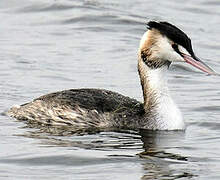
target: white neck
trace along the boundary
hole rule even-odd
[[[140,78],[145,78],[145,79],[142,83],[143,90],[144,96],[144,101],[145,111],[149,111],[151,112],[147,114],[153,114],[146,125],[148,129],[169,130],[173,130],[184,129],[185,127],[180,110],[179,109],[174,102],[170,95],[168,87],[167,82],[166,76],[167,66],[164,66],[160,68],[154,69],[150,69],[143,61],[139,62],[144,64],[139,64],[139,66],[142,66],[142,70],[140,72]],[[151,104],[150,106],[148,105]]]

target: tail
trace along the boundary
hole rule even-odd
[[[21,106],[19,105],[14,105],[14,106],[9,109],[9,110],[2,113],[3,115],[13,117],[18,119],[19,118],[18,114],[20,113],[18,113],[21,108]]]
[[[6,114],[11,117],[15,118],[19,120],[23,120],[28,121],[28,122],[33,124],[35,123],[53,126],[70,126],[79,128],[102,127],[107,127],[111,126],[110,120],[111,116],[109,113],[99,113],[95,110],[89,110],[82,108],[77,105],[73,107],[71,106],[60,105],[48,103],[44,101],[38,100],[19,106],[13,106]]]

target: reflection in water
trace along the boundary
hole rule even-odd
[[[85,132],[81,131],[79,132],[71,131],[71,128],[67,129],[65,126],[65,129],[58,127],[60,128],[52,127],[45,127],[37,128],[34,126],[29,124],[24,128],[34,128],[24,134],[18,135],[24,137],[40,139],[42,144],[48,147],[70,147],[86,149],[97,150],[101,150],[108,151],[120,149],[127,149],[142,150],[142,142],[140,141],[140,137],[138,133],[133,131],[115,131],[113,132],[109,130],[103,131],[98,131],[95,129],[91,129],[91,131],[87,131]]]
[[[184,132],[182,131],[156,131],[142,130],[144,129],[140,130],[141,139],[143,143],[144,150],[145,151],[138,154],[140,158],[143,158],[147,161],[143,164],[143,168],[145,172],[145,174],[142,178],[143,180],[152,179],[176,179],[186,177],[190,178],[194,176],[193,174],[184,170],[180,170],[171,169],[170,166],[181,164],[186,164],[188,160],[187,157],[182,156],[178,154],[171,153],[165,152],[168,150],[172,148],[178,148],[180,143],[180,140],[184,138]]]
[[[184,131],[154,131],[141,129],[140,132],[142,142],[143,140],[144,146],[145,151],[151,153],[149,152],[157,151],[160,149],[166,149],[171,148],[178,147],[179,143],[180,140],[183,139],[185,134]]]
[[[34,129],[21,135],[30,138],[34,138],[41,139],[41,144],[48,148],[49,147],[71,147],[72,150],[81,149],[96,151],[101,151],[108,152],[107,157],[104,157],[105,161],[109,163],[110,162],[118,164],[123,163],[130,162],[137,162],[141,161],[143,173],[141,177],[142,180],[153,179],[167,179],[190,178],[196,176],[195,173],[190,172],[190,168],[181,168],[187,166],[188,166],[188,158],[180,154],[170,153],[169,150],[174,149],[178,149],[181,145],[181,141],[184,137],[185,133],[181,131],[156,131],[142,130],[138,133],[133,131],[129,131],[113,132],[112,131],[98,132],[93,131],[93,133],[89,134],[77,134],[71,135],[71,131],[65,133],[57,134],[57,130],[54,129],[48,132],[48,128],[43,128],[36,130],[36,126]],[[80,160],[78,165],[81,166],[83,165],[83,161]],[[79,160],[84,157],[78,157]],[[128,152],[133,149],[132,153]],[[60,163],[55,161],[54,161],[54,163]],[[75,156],[73,159],[77,159]],[[51,158],[49,157],[43,157],[46,158]],[[74,162],[74,166],[76,165]]]

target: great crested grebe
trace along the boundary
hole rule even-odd
[[[186,62],[209,74],[215,74],[215,72],[204,63],[196,57],[193,51],[190,38],[182,31],[173,25],[167,22],[161,22],[151,21],[147,23],[148,29],[143,36],[141,40],[138,55],[138,70],[143,91],[144,103],[138,101],[111,91],[100,89],[72,89],[48,94],[40,97],[28,103],[18,106],[12,107],[8,112],[9,116],[22,120],[39,123],[44,125],[65,126],[69,126],[77,128],[112,128],[135,129],[141,128],[155,130],[183,130],[185,127],[181,113],[171,97],[167,86],[166,73],[171,62]]]

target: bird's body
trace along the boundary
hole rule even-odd
[[[70,89],[72,90],[67,90],[49,94],[38,98],[33,101],[33,102],[22,105],[19,107],[12,107],[15,109],[12,111],[18,110],[16,113],[16,119],[26,119],[30,121],[39,121],[39,123],[50,125],[65,125],[72,126],[78,128],[88,128],[92,127],[99,128],[123,127],[126,128],[133,129],[140,123],[136,123],[139,119],[139,117],[143,117],[144,113],[143,104],[134,99],[130,98],[114,92],[102,89]]]
[[[141,40],[138,56],[138,70],[143,91],[144,103],[138,101],[111,91],[100,89],[74,89],[57,92],[42,96],[29,103],[13,107],[8,112],[9,115],[18,119],[25,120],[31,122],[35,122],[46,125],[65,126],[70,126],[77,129],[98,128],[112,128],[135,129],[141,128],[155,130],[181,130],[185,128],[184,122],[181,113],[179,109],[171,98],[167,84],[166,73],[172,61],[186,62],[185,61],[210,74],[215,74],[209,67],[196,58],[193,52],[190,40],[187,35],[176,27],[166,22],[159,22],[151,21],[148,23],[149,29],[143,36]]]

